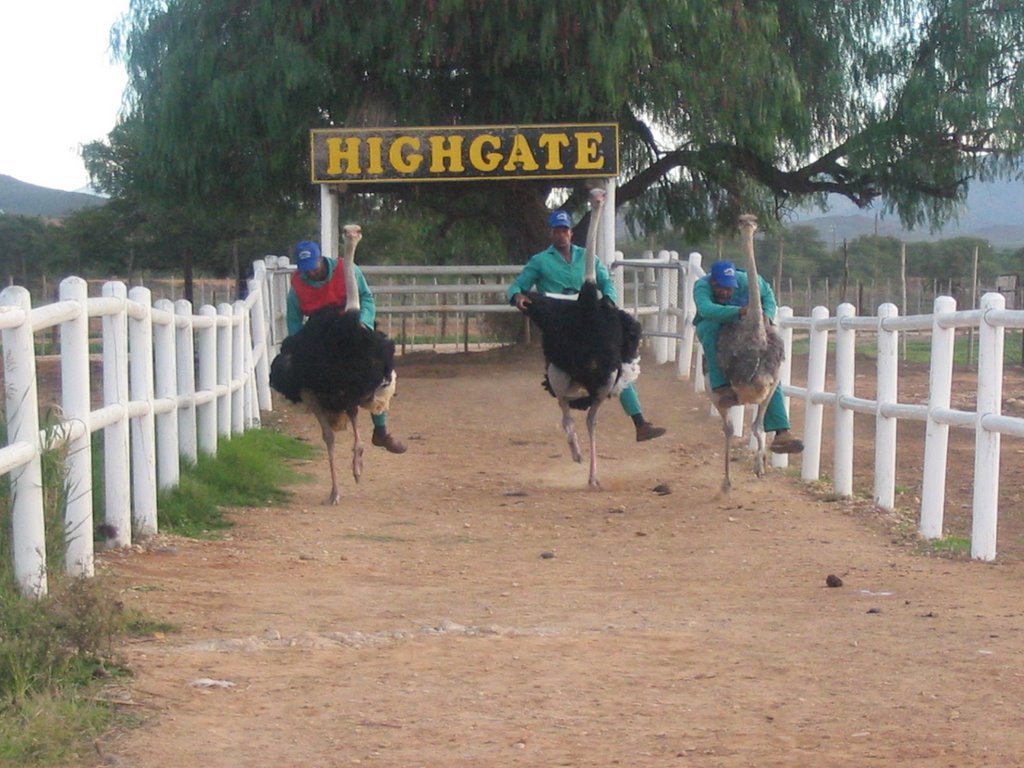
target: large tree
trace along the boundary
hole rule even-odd
[[[621,126],[623,167],[617,199],[641,225],[682,227],[692,240],[733,224],[739,211],[754,211],[767,221],[797,203],[836,192],[863,206],[880,200],[908,226],[936,225],[955,213],[971,179],[1018,174],[1024,125],[1024,6],[1017,0],[599,0],[287,0],[132,0],[131,13],[114,35],[130,75],[129,109],[124,118],[137,149],[128,160],[132,187],[140,194],[236,208],[313,200],[308,163],[310,128],[331,127],[617,121]],[[544,240],[542,211],[553,185],[545,182],[450,183],[387,188],[406,203],[431,206],[452,220],[499,221],[507,252],[518,258]],[[566,204],[577,207],[584,197],[577,188]]]

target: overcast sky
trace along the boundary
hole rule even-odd
[[[0,121],[0,173],[39,186],[72,191],[88,185],[88,176],[80,158],[80,145],[105,137],[115,125],[126,80],[124,69],[113,63],[109,43],[111,26],[128,10],[130,0],[0,0],[0,92],[3,106]]]

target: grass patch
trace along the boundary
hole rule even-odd
[[[943,538],[924,542],[921,546],[929,553],[948,556],[963,557],[969,556],[971,551],[971,541],[969,537],[952,536],[948,536]]]
[[[289,495],[282,487],[300,478],[301,474],[287,464],[287,460],[311,458],[316,452],[311,445],[269,430],[251,430],[238,437],[219,443],[217,456],[201,454],[196,464],[182,468],[179,486],[158,493],[158,526],[161,531],[197,538],[208,538],[233,525],[224,515],[224,508],[267,505],[284,502]]]

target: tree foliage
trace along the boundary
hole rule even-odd
[[[102,182],[105,189],[128,189],[143,197],[244,210],[315,203],[308,164],[310,128],[329,127],[618,121],[623,167],[617,198],[637,226],[680,228],[691,241],[733,226],[739,211],[757,212],[765,225],[796,203],[840,193],[863,207],[880,200],[908,226],[937,225],[954,213],[971,179],[1017,174],[1024,130],[1024,6],[1011,0],[704,0],[563,0],[543,3],[532,0],[290,0],[132,0],[131,12],[114,36],[130,75],[129,110],[106,145],[121,167]],[[519,258],[544,240],[543,210],[552,188],[547,182],[456,183],[390,187],[400,205],[434,208],[443,218],[438,231],[451,231],[455,221],[499,226],[507,250]],[[577,188],[566,205],[581,209],[584,196]]]

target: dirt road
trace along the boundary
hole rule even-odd
[[[705,403],[665,367],[647,366],[639,384],[647,414],[671,430],[663,439],[637,445],[629,422],[614,402],[602,409],[599,449],[602,492],[586,489],[587,467],[570,462],[554,400],[541,391],[539,350],[518,348],[477,355],[403,357],[391,422],[411,445],[404,457],[369,448],[360,486],[344,475],[340,507],[322,506],[329,485],[325,458],[313,459],[287,507],[239,510],[227,539],[209,542],[163,538],[147,551],[102,555],[100,568],[122,591],[124,603],[181,626],[181,632],[134,642],[124,649],[136,674],[126,693],[146,724],[104,742],[102,763],[147,768],[169,766],[554,766],[1006,766],[1019,764],[1024,753],[1024,609],[1019,559],[988,564],[923,556],[863,502],[837,502],[783,470],[757,481],[742,454],[730,498],[719,498],[721,434]],[[265,420],[318,443],[312,418],[282,403]],[[826,587],[828,574],[841,576],[843,587]]]

